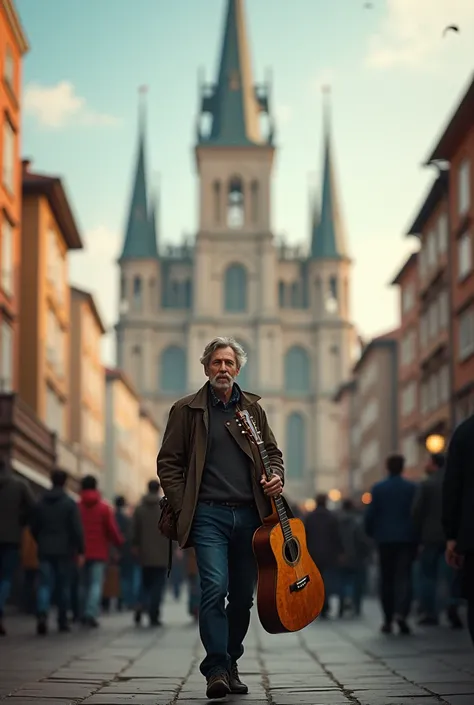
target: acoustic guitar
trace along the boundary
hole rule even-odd
[[[315,620],[319,615],[323,607],[325,596],[325,590],[322,576],[308,552],[304,524],[300,519],[288,517],[284,500],[281,495],[271,499],[273,512],[256,531],[253,537],[253,549],[258,567],[257,606],[260,622],[266,631],[273,634],[299,631]],[[252,443],[257,447],[266,478],[270,479],[273,474],[268,454],[254,420],[247,410],[240,410],[236,412],[237,422]]]

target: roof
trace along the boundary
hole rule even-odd
[[[25,32],[21,23],[21,21],[14,5],[13,0],[3,0],[0,4],[3,8],[5,12],[7,20],[12,31],[22,56],[29,51],[29,43]]]
[[[330,129],[329,108],[326,104],[325,114],[323,174],[320,216],[318,220],[315,215],[313,222],[311,249],[311,259],[340,259],[347,258],[346,237],[344,223],[342,215],[333,158]]]
[[[116,381],[121,382],[136,399],[138,399],[138,395],[133,385],[126,374],[121,370],[117,368],[106,368],[105,371],[106,382],[112,382]]]
[[[40,174],[31,172],[29,169],[30,164],[29,160],[23,160],[22,164],[23,168],[22,175],[22,190],[23,196],[42,196],[47,198],[49,205],[57,223],[64,240],[69,250],[78,250],[83,248],[83,244],[79,233],[78,226],[73,213],[62,181],[60,177]]]
[[[273,136],[268,137],[262,136],[259,115],[262,111],[268,112],[268,90],[261,88],[258,92],[253,82],[251,62],[244,12],[244,0],[227,0],[227,7],[217,81],[215,85],[202,87],[202,102],[201,109],[203,113],[209,113],[212,117],[212,127],[209,135],[199,134],[199,143],[223,146],[254,146],[271,144]]]
[[[392,286],[401,284],[405,276],[412,268],[416,266],[418,259],[418,252],[412,252],[409,256],[391,283]]]
[[[145,151],[145,107],[142,103],[140,107],[137,157],[128,217],[123,246],[119,261],[127,259],[158,259],[158,254],[155,229],[151,221],[150,211],[148,206]]]
[[[419,236],[436,208],[442,200],[446,196],[449,178],[449,171],[441,171],[439,175],[430,188],[424,199],[422,204],[412,224],[406,235],[414,235]]]
[[[448,122],[428,160],[427,164],[437,160],[443,160],[450,161],[456,152],[468,132],[474,128],[474,74],[470,83],[463,97]]]
[[[378,349],[395,349],[398,343],[398,331],[394,330],[372,339],[363,350],[359,359],[353,367],[353,373],[357,372],[362,367],[364,363],[373,352]]]
[[[100,330],[103,335],[107,332],[101,317],[98,310],[94,297],[90,292],[83,290],[75,286],[71,286],[71,291],[72,295],[82,299],[86,302],[89,307],[92,314],[95,319]]]

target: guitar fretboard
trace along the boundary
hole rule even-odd
[[[281,497],[276,497],[274,500],[285,541],[292,539],[292,533],[290,524],[284,503]],[[264,468],[267,479],[269,479],[273,475],[269,456],[264,445],[263,441],[259,441],[257,444]]]

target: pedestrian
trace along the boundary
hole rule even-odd
[[[131,610],[135,605],[138,597],[139,583],[139,567],[132,551],[132,519],[127,512],[127,503],[125,497],[118,495],[115,499],[115,519],[120,532],[124,538],[124,542],[118,552],[118,562],[120,593],[118,601],[118,609],[120,610],[124,607]]]
[[[207,698],[218,698],[230,693],[248,693],[248,687],[240,680],[237,662],[244,652],[243,642],[248,630],[257,574],[252,542],[254,532],[271,512],[269,497],[277,497],[282,491],[284,474],[282,457],[257,395],[241,391],[236,380],[247,359],[245,351],[233,338],[217,337],[207,345],[200,360],[209,381],[197,392],[177,401],[171,409],[157,463],[157,469],[166,496],[178,519],[177,525],[179,542],[182,548],[192,545],[195,551],[201,587],[199,618],[200,633],[206,655],[199,668],[207,681]],[[250,412],[261,434],[274,474],[268,482],[263,476],[258,451],[242,433],[234,415],[239,407]]]
[[[343,548],[339,524],[336,514],[327,508],[328,498],[326,494],[320,493],[315,498],[316,507],[306,517],[304,522],[306,531],[308,551],[319,569],[323,578],[325,590],[325,601],[320,616],[325,619],[330,616],[330,598],[335,594],[339,594],[339,567],[343,552]]]
[[[365,565],[370,552],[370,544],[364,530],[361,518],[357,512],[353,501],[348,498],[343,500],[341,508],[337,515],[342,546],[342,554],[339,564],[338,576],[339,598],[339,617],[343,617],[347,606],[347,599],[350,599],[355,616],[360,616],[362,607],[363,579]]]
[[[440,585],[444,584],[448,591],[448,599],[443,601],[447,609],[447,617],[453,628],[462,628],[462,623],[458,611],[460,600],[458,592],[458,581],[455,571],[447,564],[445,556],[446,539],[442,521],[442,491],[445,468],[445,455],[440,453],[430,455],[426,467],[427,478],[419,484],[415,498],[412,510],[415,527],[420,537],[419,565],[420,569],[420,607],[421,617],[418,623],[423,626],[436,626],[439,622],[440,605],[438,597]]]
[[[20,561],[20,552],[23,530],[29,523],[34,503],[34,498],[27,483],[12,471],[8,461],[4,458],[0,458],[0,636],[6,636],[6,630],[4,624],[4,610],[10,594],[13,578]]]
[[[169,542],[157,529],[161,514],[160,501],[160,484],[157,480],[153,480],[148,483],[148,492],[143,498],[141,503],[136,509],[133,516],[131,538],[133,550],[141,567],[141,586],[139,604],[135,613],[135,624],[140,625],[143,610],[147,610],[150,626],[161,626],[161,611],[166,582],[166,575],[169,551]]]
[[[412,516],[412,508],[417,486],[412,482],[402,477],[405,461],[404,456],[395,454],[388,457],[386,463],[388,477],[374,485],[371,493],[372,497],[365,514],[365,526],[367,534],[375,541],[378,550],[380,571],[380,591],[384,622],[381,629],[383,633],[391,633],[395,620],[401,634],[407,635],[411,633],[407,620],[410,613],[412,598],[412,569],[417,550],[417,537]]]
[[[44,494],[33,513],[31,523],[31,532],[38,546],[39,569],[39,577],[37,593],[37,634],[46,636],[48,629],[48,616],[53,595],[56,595],[58,613],[57,618],[59,632],[69,632],[67,613],[70,602],[70,590],[73,560],[77,557],[82,564],[84,553],[84,538],[79,510],[76,503],[65,491],[67,476],[63,470],[54,470],[51,474],[52,488]]]
[[[81,605],[82,621],[85,626],[98,627],[99,623],[97,619],[101,600],[104,580],[110,545],[120,547],[124,541],[117,526],[112,508],[102,500],[101,495],[97,487],[97,479],[89,474],[83,478],[81,484],[81,497],[79,506],[85,541],[85,561],[81,574]]]
[[[456,569],[462,568],[462,589],[463,595],[467,602],[467,615],[469,632],[474,645],[474,471],[473,467],[474,451],[474,415],[471,415],[455,429],[449,445],[443,484],[443,494],[442,519],[447,541],[446,548],[446,559],[449,565]]]

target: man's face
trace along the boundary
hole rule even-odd
[[[229,347],[217,349],[212,355],[209,364],[205,369],[205,374],[209,379],[210,383],[216,390],[225,391],[231,388],[239,372],[236,357],[234,351]]]

